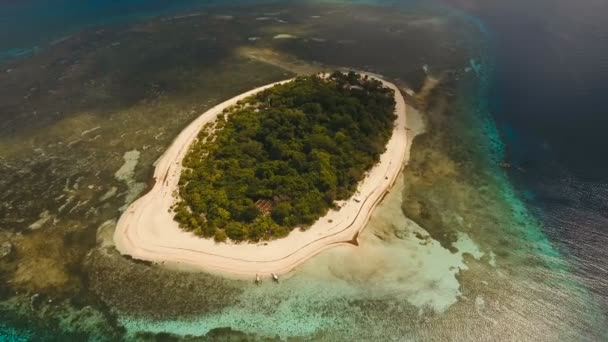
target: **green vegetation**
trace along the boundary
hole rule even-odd
[[[205,237],[213,237],[219,242],[229,238],[234,241],[254,241],[283,237],[296,227],[306,227],[335,206],[334,201],[350,197],[367,170],[377,163],[391,135],[395,119],[393,91],[383,86],[381,82],[351,72],[347,74],[336,72],[327,78],[316,76],[299,77],[294,81],[262,91],[225,110],[214,123],[206,126],[199,134],[183,161],[184,168],[179,183],[179,199],[174,207],[175,219],[182,228]]]

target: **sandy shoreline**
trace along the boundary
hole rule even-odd
[[[387,86],[395,91],[396,113],[395,129],[378,164],[373,167],[359,185],[357,194],[346,201],[340,201],[341,209],[337,211],[332,210],[317,221],[305,232],[294,230],[285,238],[269,242],[232,244],[217,244],[211,239],[203,239],[180,229],[169,209],[174,202],[173,193],[177,188],[181,170],[181,161],[200,130],[207,122],[214,121],[222,110],[253,94],[276,84],[291,81],[287,80],[254,89],[217,105],[201,115],[182,131],[163,155],[157,160],[154,175],[156,182],[152,190],[131,204],[119,219],[114,234],[115,246],[121,254],[174,267],[196,269],[241,278],[250,278],[258,274],[265,276],[271,273],[284,274],[323,250],[339,245],[350,244],[365,226],[373,210],[394,183],[402,168],[409,158],[409,146],[406,127],[406,106],[402,95],[394,84],[381,80]]]

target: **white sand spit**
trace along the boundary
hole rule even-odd
[[[293,39],[297,38],[297,36],[289,34],[278,34],[273,37],[275,39]]]

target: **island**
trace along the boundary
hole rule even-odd
[[[268,240],[285,237],[295,228],[305,229],[332,209],[338,209],[337,201],[350,198],[366,172],[378,162],[392,133],[396,116],[393,91],[378,80],[354,73],[335,72],[330,75],[304,76],[259,92],[222,111],[214,122],[207,123],[190,147],[182,163],[178,200],[174,208],[176,220],[182,228],[197,235],[223,242],[230,238],[231,242]]]
[[[358,233],[363,229],[373,210],[393,184],[406,160],[409,146],[407,138],[405,102],[398,88],[393,84],[369,74],[336,72],[329,74],[303,76],[257,88],[222,103],[205,112],[181,132],[174,142],[156,163],[155,184],[149,192],[131,204],[119,219],[114,235],[115,246],[121,253],[135,258],[182,268],[196,269],[239,277],[249,277],[258,274],[284,274],[311,257],[332,246],[355,244]]]

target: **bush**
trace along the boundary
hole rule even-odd
[[[214,238],[215,242],[222,243],[220,242],[224,242],[227,240],[227,236],[225,230],[221,229],[216,229],[215,231]]]
[[[366,171],[376,163],[392,133],[395,106],[393,92],[372,79],[367,80],[354,73],[344,74],[336,72],[327,80],[316,76],[299,77],[294,81],[267,89],[252,96],[225,110],[214,124],[204,127],[210,131],[215,130],[213,138],[202,132],[199,139],[193,143],[182,163],[184,167],[179,182],[179,199],[174,211],[176,220],[183,229],[194,231],[219,242],[229,238],[235,241],[268,239],[286,236],[295,227],[309,225],[325,214],[335,201],[350,197]],[[258,200],[272,201],[273,207],[270,216],[263,216],[254,205]]]

